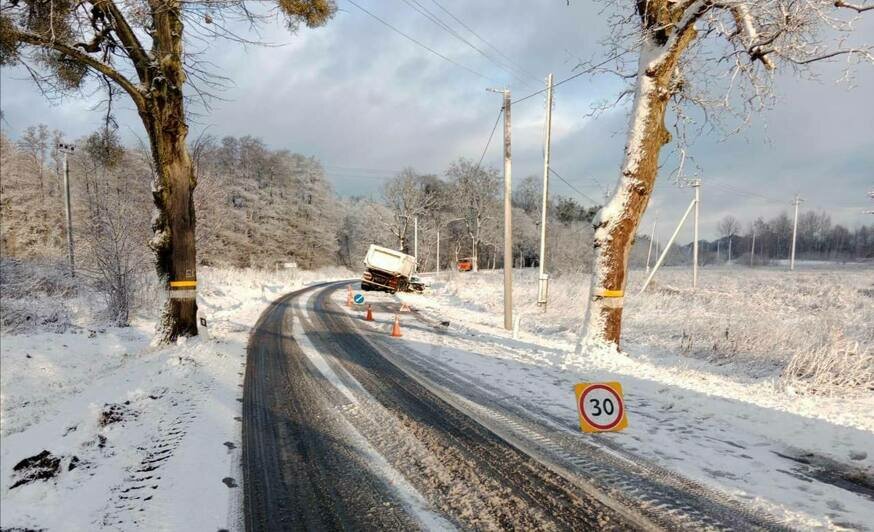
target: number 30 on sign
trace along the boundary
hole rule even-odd
[[[622,388],[620,382],[607,382],[603,383],[580,383],[575,386],[575,392],[581,430],[585,432],[617,432],[625,429],[628,425],[624,404]]]

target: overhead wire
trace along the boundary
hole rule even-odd
[[[531,83],[524,79],[514,72],[512,68],[502,63],[472,43],[461,35],[436,15],[425,7],[417,0],[403,0],[409,7],[429,20],[442,30],[463,43],[481,55],[494,65],[500,68],[524,84],[531,86]]]
[[[450,58],[419,41],[363,7],[353,0],[345,0],[349,3],[376,20],[384,25],[422,48],[452,64],[467,71],[472,74],[489,81],[494,81],[489,77],[460,63],[455,61]]]
[[[553,89],[583,75],[590,73],[594,70],[620,57],[626,52],[622,52],[608,58],[600,63],[589,67],[560,81],[556,82],[552,85]],[[543,88],[511,102],[512,104],[516,104],[522,102],[547,91],[547,88]]]
[[[534,79],[536,76],[527,71],[511,58],[506,55],[497,47],[480,35],[458,17],[436,0],[431,0],[434,4],[474,36],[493,50],[510,64],[516,67],[518,71]]]
[[[549,168],[549,172],[556,176],[570,188],[578,194],[583,198],[592,203],[592,205],[599,205],[600,203],[581,191],[573,185],[557,172],[550,166]]]
[[[480,158],[477,164],[476,168],[479,169],[488,149],[490,145],[496,130],[504,111],[503,105],[499,111],[497,116],[493,127],[489,136],[486,144],[483,150]]]

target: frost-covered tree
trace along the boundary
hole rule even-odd
[[[728,262],[731,262],[732,258],[732,249],[733,237],[741,230],[740,222],[733,216],[727,214],[719,223],[717,228],[720,234],[721,235],[728,240]]]
[[[60,256],[63,248],[64,236],[62,221],[63,206],[58,196],[48,196],[45,184],[40,181],[45,174],[44,161],[41,156],[42,149],[27,142],[12,142],[5,134],[0,134],[0,174],[0,210],[2,242],[0,249],[3,255],[25,257],[53,257]]]
[[[383,204],[360,198],[351,198],[341,202],[339,206],[343,216],[337,231],[338,255],[340,263],[354,270],[360,269],[369,246],[373,244],[389,247],[395,246],[396,237],[387,223],[393,216],[391,210]]]
[[[604,0],[613,32],[609,42],[611,60],[589,68],[593,72],[617,73],[633,83],[620,96],[633,96],[630,125],[620,177],[615,192],[595,220],[595,259],[590,303],[586,319],[586,339],[592,342],[619,345],[629,249],[655,184],[662,147],[672,139],[665,123],[669,103],[676,103],[673,113],[681,126],[692,113],[690,105],[702,108],[712,121],[727,113],[745,122],[750,115],[771,103],[772,71],[787,68],[803,74],[814,63],[835,59],[854,63],[873,59],[871,44],[852,42],[861,38],[852,32],[861,13],[873,10],[871,4],[828,0],[640,0],[635,2]]]
[[[406,168],[384,185],[382,194],[384,200],[392,212],[391,230],[396,236],[399,250],[411,254],[413,247],[410,242],[410,235],[416,217],[423,217],[437,204],[437,196],[427,187],[431,177],[419,174],[413,168]]]
[[[341,220],[340,205],[334,195],[332,188],[325,175],[323,167],[314,158],[297,155],[289,156],[290,173],[293,177],[292,187],[293,195],[289,203],[291,242],[290,253],[302,268],[314,268],[335,263],[338,246],[337,235]]]
[[[456,200],[456,208],[459,215],[463,220],[470,241],[472,266],[474,271],[479,271],[479,249],[486,225],[490,220],[494,220],[498,211],[498,197],[501,181],[497,170],[493,168],[484,168],[465,158],[461,158],[451,164],[446,174],[453,187]]]
[[[127,150],[122,145],[115,129],[108,125],[88,137],[81,144],[81,153],[76,157],[83,167],[77,194],[81,223],[77,226],[79,270],[97,292],[103,296],[107,305],[108,318],[119,326],[128,326],[137,295],[144,281],[149,225],[147,221],[150,208],[147,198],[150,168],[136,152]]]
[[[193,280],[196,274],[194,191],[196,180],[188,146],[187,91],[204,98],[222,81],[209,72],[209,63],[186,49],[214,38],[224,38],[240,43],[249,42],[238,34],[238,19],[252,25],[280,15],[292,30],[302,23],[310,27],[322,25],[334,14],[335,6],[332,0],[276,0],[274,10],[260,2],[241,0],[203,1],[167,0],[4,0],[0,6],[0,65],[23,63],[44,92],[66,92],[84,87],[89,77],[113,91],[120,90],[128,96],[139,114],[148,137],[154,168],[153,198],[157,209],[151,246],[155,253],[157,272],[162,281]],[[161,336],[166,341],[197,334],[196,299],[179,297],[168,299],[163,315]]]

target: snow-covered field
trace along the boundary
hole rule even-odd
[[[68,290],[52,290],[34,310],[32,317],[3,333],[0,350],[0,435],[3,444],[0,453],[0,527],[55,530],[134,529],[157,530],[214,530],[239,528],[242,492],[239,469],[241,400],[245,351],[251,327],[272,299],[314,281],[350,277],[346,270],[271,273],[206,269],[200,271],[199,307],[208,324],[205,335],[167,347],[152,346],[155,316],[138,316],[129,328],[101,327],[97,316],[84,310],[95,302],[83,289],[72,299]],[[8,291],[4,293],[4,310],[28,308],[27,299],[11,300]],[[32,456],[27,466],[15,467]]]
[[[625,390],[630,426],[624,433],[600,436],[623,449],[730,494],[775,515],[791,526],[868,529],[874,521],[874,405],[872,336],[874,332],[874,271],[858,268],[787,272],[775,269],[754,271],[740,269],[703,270],[697,294],[680,287],[689,285],[689,271],[665,271],[658,291],[636,296],[633,287],[641,282],[641,271],[634,275],[626,302],[623,355],[585,347],[576,354],[576,340],[588,290],[587,279],[559,279],[551,287],[551,304],[545,313],[536,307],[535,272],[526,272],[516,276],[515,296],[522,318],[518,339],[502,329],[501,273],[455,274],[434,279],[430,294],[402,296],[431,319],[450,320],[452,334],[436,335],[420,327],[406,328],[404,339],[421,352],[421,365],[448,368],[463,379],[460,390],[495,390],[496,397],[566,421],[572,431],[576,417],[572,386],[577,382],[620,380]],[[857,363],[853,387],[789,375],[786,368],[808,353],[833,353],[828,346],[851,344]],[[835,478],[861,478],[861,488],[844,489],[817,477],[829,470]]]
[[[586,277],[556,279],[551,286],[551,303],[545,312],[535,306],[536,272],[517,274],[514,297],[522,317],[518,339],[502,329],[501,272],[443,274],[426,295],[402,295],[425,315],[451,321],[450,334],[436,335],[424,327],[409,327],[411,317],[404,317],[404,342],[419,352],[417,363],[452,372],[459,386],[568,421],[564,429],[575,431],[574,382],[619,379],[625,389],[631,427],[620,434],[589,436],[730,494],[801,528],[868,528],[874,520],[874,494],[849,491],[817,476],[828,470],[838,482],[853,475],[874,479],[874,370],[874,270],[858,267],[818,268],[789,273],[781,269],[702,269],[699,290],[691,294],[689,271],[667,269],[657,277],[658,289],[636,296],[643,272],[633,272],[626,300],[623,354],[575,348],[589,287]],[[59,530],[130,529],[214,530],[239,528],[242,491],[239,468],[241,400],[245,351],[250,329],[271,300],[307,283],[354,276],[345,270],[281,273],[205,269],[201,271],[200,310],[208,320],[207,335],[167,347],[151,346],[155,316],[137,316],[131,328],[101,327],[94,296],[70,286],[33,286],[29,297],[12,298],[4,291],[4,311],[18,311],[5,326],[0,347],[0,503],[0,527]],[[369,301],[392,298],[369,293]]]
[[[851,394],[874,391],[874,264],[827,267],[821,264],[801,265],[794,274],[778,268],[701,268],[698,290],[692,292],[690,268],[666,268],[658,273],[647,293],[637,294],[646,276],[644,271],[632,271],[626,292],[623,322],[623,346],[630,354],[646,354],[655,360],[661,355],[678,355],[685,366],[707,361],[708,371],[758,381],[766,378],[806,393]],[[549,304],[545,312],[536,305],[537,291],[536,269],[527,269],[514,278],[514,303],[521,320],[521,329],[545,338],[577,341],[590,289],[588,275],[567,276],[551,281]],[[485,271],[474,275],[451,273],[435,280],[440,294],[446,301],[480,313],[476,320],[486,324],[497,324],[502,318],[502,273]],[[830,356],[843,364],[815,375],[803,373],[809,361]]]

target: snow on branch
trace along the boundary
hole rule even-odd
[[[600,103],[595,112],[617,105],[637,90],[639,62],[627,61],[632,57],[646,56],[650,75],[658,71],[660,65],[684,37],[691,40],[673,66],[673,79],[666,97],[670,98],[674,115],[682,119],[680,127],[691,125],[701,130],[706,126],[730,135],[745,127],[754,114],[774,104],[774,73],[784,70],[801,77],[817,77],[823,71],[814,67],[819,63],[843,63],[839,81],[850,81],[853,68],[862,63],[874,64],[874,45],[869,32],[857,30],[862,14],[874,8],[867,0],[854,3],[836,0],[640,0],[632,11],[627,2],[616,0],[601,0],[612,32],[603,42],[605,56],[617,59],[604,66],[594,59],[580,64],[581,68],[597,64],[592,74],[614,74],[628,84],[620,90],[621,96],[612,102]],[[698,110],[697,112],[681,111],[680,106]]]

